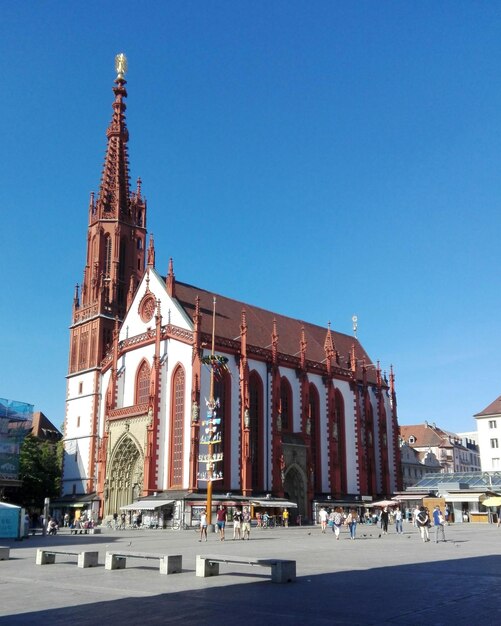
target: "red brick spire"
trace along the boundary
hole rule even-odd
[[[113,90],[115,97],[112,107],[113,113],[111,121],[106,133],[108,140],[101,182],[96,205],[97,212],[100,217],[104,216],[117,218],[129,215],[129,165],[127,144],[129,136],[125,118],[126,105],[124,99],[128,96],[125,86],[126,82],[123,73],[119,73],[115,81],[115,86]]]

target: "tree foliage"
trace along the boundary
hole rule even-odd
[[[20,455],[19,478],[24,482],[19,494],[20,504],[28,508],[42,508],[46,497],[53,498],[59,496],[61,480],[61,442],[56,444],[41,440],[32,435],[28,435],[21,446]]]

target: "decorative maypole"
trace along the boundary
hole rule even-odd
[[[202,434],[199,444],[208,446],[207,453],[198,455],[199,466],[198,481],[207,482],[207,495],[206,508],[208,525],[212,524],[212,481],[224,479],[222,471],[216,471],[216,464],[223,460],[223,451],[214,452],[214,446],[222,443],[221,417],[219,417],[217,411],[220,406],[219,398],[214,398],[214,386],[215,376],[221,374],[227,367],[228,358],[215,354],[215,323],[216,297],[213,301],[213,317],[211,354],[207,357],[202,358],[202,362],[210,368],[210,387],[209,400],[205,399],[207,409],[206,419],[201,422]],[[200,471],[201,463],[205,464],[205,471]]]

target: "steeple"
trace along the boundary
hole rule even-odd
[[[135,286],[139,283],[145,271],[146,213],[146,202],[142,195],[140,178],[135,192],[129,189],[129,164],[127,144],[129,137],[125,116],[126,80],[127,62],[124,54],[118,54],[115,60],[116,76],[113,89],[114,96],[112,117],[106,133],[107,145],[100,186],[97,198],[91,193],[89,205],[89,222],[87,236],[87,257],[81,289],[80,302],[74,297],[70,369],[70,373],[98,366],[107,350],[111,347],[111,339],[115,317],[122,321]]]

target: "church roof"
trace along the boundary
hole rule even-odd
[[[175,297],[193,322],[196,298],[200,299],[200,307],[202,332],[212,334],[212,324],[213,298],[216,297],[216,336],[239,341],[242,311],[245,310],[247,329],[247,344],[267,350],[271,348],[273,325],[275,320],[278,337],[278,352],[286,355],[299,356],[301,335],[304,328],[304,338],[307,343],[306,352],[306,359],[320,363],[325,362],[326,356],[324,345],[328,329],[323,327],[279,314],[245,303],[175,280]],[[367,368],[367,381],[376,382],[376,374],[370,358],[356,337],[330,330],[335,350],[340,354],[339,367],[349,370],[349,359],[351,348],[355,346],[355,354],[360,366],[363,359]]]

